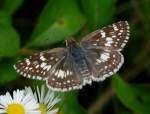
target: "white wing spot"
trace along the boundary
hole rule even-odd
[[[126,39],[128,40],[129,38],[127,35]]]
[[[119,32],[118,35],[120,36],[122,33]]]
[[[97,46],[96,42],[95,44],[92,45]]]
[[[109,67],[107,66],[103,67],[106,69]]]
[[[123,31],[124,30],[120,30],[121,34]]]
[[[113,54],[113,58],[117,57],[115,56],[117,55]]]
[[[100,32],[102,36],[103,39],[106,35],[105,32],[101,30]]]
[[[115,44],[113,45],[116,47],[119,45]]]
[[[43,56],[42,56],[39,58],[43,61],[45,61],[47,59]]]
[[[114,43],[113,42],[113,40],[107,42],[110,44]]]
[[[69,71],[67,69],[66,74],[67,75],[69,75]]]
[[[105,53],[101,54],[100,58],[105,61],[107,61],[109,57],[109,54],[108,53]]]
[[[40,66],[41,68],[45,67],[47,63],[43,62]]]
[[[101,63],[102,61],[100,59],[96,59],[97,63]]]
[[[24,68],[27,70],[29,67]]]
[[[58,71],[56,71],[55,74],[55,76],[58,76],[57,73],[58,75]]]
[[[48,65],[43,67],[44,71],[46,68],[48,72],[51,68],[51,65]]]
[[[29,75],[26,77],[31,78],[31,75],[27,74]]]
[[[47,74],[45,73],[47,72],[43,72],[43,75]]]
[[[113,72],[109,72],[109,75],[113,75]]]
[[[70,75],[72,75],[73,74],[70,70]]]
[[[27,74],[25,73],[22,75],[27,76]]]
[[[60,69],[58,72],[58,77],[62,78],[63,79],[65,75],[65,71],[64,71]]]
[[[113,44],[113,39],[111,37],[107,37],[106,40],[108,42],[103,45],[107,46],[111,46],[112,42]]]
[[[116,25],[114,23],[113,25],[113,29],[116,31],[118,31],[118,29]]]
[[[24,60],[26,61],[27,65],[30,65],[30,63],[29,59]]]
[[[117,41],[121,40],[119,39],[118,37]]]
[[[32,70],[34,68],[30,67],[29,70]]]
[[[111,46],[111,44],[110,43],[106,43],[103,45],[107,46]]]
[[[117,36],[113,35],[112,38],[115,38]]]
[[[70,80],[67,80],[67,83],[70,83]]]
[[[106,39],[107,41],[111,41],[114,40],[110,37],[107,37]]]
[[[55,57],[55,61],[58,61],[60,59],[56,58]]]
[[[38,65],[37,64],[35,68],[38,68],[40,66]]]
[[[42,80],[42,77],[38,76],[37,78],[38,80]]]
[[[53,55],[51,58],[50,56],[50,60],[53,60],[54,59]]]

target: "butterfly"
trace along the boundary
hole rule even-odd
[[[81,89],[84,85],[89,84],[90,84],[94,81],[102,81],[106,78],[114,74],[119,70],[122,65],[124,61],[124,57],[123,56],[120,52],[128,41],[129,37],[129,25],[127,21],[120,21],[118,22],[113,24],[106,27],[104,27],[93,32],[89,34],[82,39],[80,43],[76,42],[75,39],[71,38],[66,40],[66,48],[56,48],[49,50],[43,51],[39,53],[36,53],[28,58],[26,58],[23,60],[14,65],[14,67],[19,74],[24,76],[25,77],[29,78],[42,80],[46,81],[47,87],[55,91],[68,91],[77,89]]]

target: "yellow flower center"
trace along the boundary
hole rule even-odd
[[[46,105],[45,105],[41,103],[39,106],[39,110],[41,111],[41,114],[47,114]]]
[[[15,103],[13,104],[8,105],[8,107],[6,113],[7,114],[25,114],[25,110],[23,106],[20,104]]]

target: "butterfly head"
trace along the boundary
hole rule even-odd
[[[75,42],[74,38],[70,38],[65,40],[67,48],[68,47],[72,47],[70,46],[76,45],[76,40]]]

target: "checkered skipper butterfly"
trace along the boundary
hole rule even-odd
[[[66,40],[67,48],[56,48],[38,53],[35,54],[14,65],[14,67],[18,73],[24,76],[25,77],[34,79],[45,80],[47,84],[48,87],[56,91],[67,91],[75,89],[80,89],[86,84],[91,84],[93,80],[94,81],[101,81],[117,72],[123,63],[124,61],[123,55],[120,52],[123,48],[127,42],[129,38],[129,26],[127,21],[122,21],[118,22],[93,32],[84,37],[82,41],[78,44],[74,39],[70,39]]]

